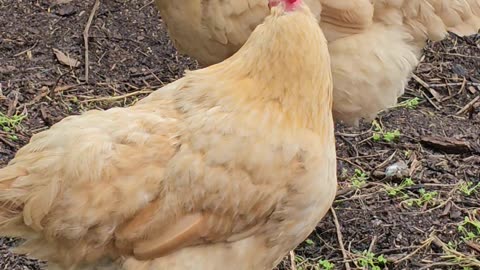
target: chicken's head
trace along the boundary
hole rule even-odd
[[[268,6],[271,8],[277,6],[282,3],[283,3],[284,6],[286,11],[292,11],[304,0],[269,0]]]

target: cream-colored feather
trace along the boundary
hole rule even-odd
[[[223,62],[204,69],[186,73],[185,77],[157,91],[132,107],[89,112],[64,119],[49,129],[33,136],[31,140],[0,173],[0,235],[24,237],[27,241],[15,251],[48,260],[49,269],[89,270],[97,269],[242,270],[268,270],[273,268],[285,254],[305,239],[329,209],[336,194],[336,160],[332,112],[332,84],[331,65],[326,40],[311,12],[303,3],[293,11],[284,11],[283,5],[277,6],[237,53]]]

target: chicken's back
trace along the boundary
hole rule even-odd
[[[459,35],[471,35],[477,33],[480,28],[480,5],[478,0],[374,0],[375,11],[374,20],[390,26],[395,26],[404,27],[414,38],[415,44],[420,47],[424,46],[427,39],[437,41],[443,39],[449,30]]]
[[[162,0],[155,0],[156,4],[160,12],[161,16],[167,27],[170,37],[179,51],[195,58],[201,65],[206,66],[220,62],[232,55],[243,45],[248,38],[255,27],[262,22],[264,18],[268,15],[267,1],[259,0],[232,1],[214,0],[209,1],[201,0],[182,1]]]

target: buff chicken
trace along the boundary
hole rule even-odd
[[[418,61],[427,39],[438,41],[444,38],[449,30],[460,35],[468,35],[476,33],[480,27],[480,0],[304,0],[318,19],[328,41],[331,58],[334,85],[333,96],[333,111],[335,120],[355,125],[362,119],[371,120],[381,111],[396,104],[398,97],[404,93],[404,89]],[[191,0],[187,1],[169,0],[155,0],[172,39],[178,50],[198,60],[201,65],[206,66],[220,62],[238,50],[258,23],[268,14],[267,0]]]
[[[270,13],[251,35],[241,49],[223,62],[200,70],[189,72],[181,79],[162,88],[131,107],[110,109],[105,111],[92,110],[81,115],[69,117],[33,137],[0,172],[0,235],[26,239],[13,251],[48,261],[48,269],[201,270],[270,270],[291,250],[309,235],[331,206],[336,192],[336,158],[333,129],[331,64],[326,41],[316,19],[302,0],[272,0]]]

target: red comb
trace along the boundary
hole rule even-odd
[[[288,10],[292,10],[294,5],[297,4],[298,4],[303,0],[269,0],[269,4],[268,5],[271,9],[271,7],[276,6],[281,2],[287,3],[286,4],[287,11]]]

